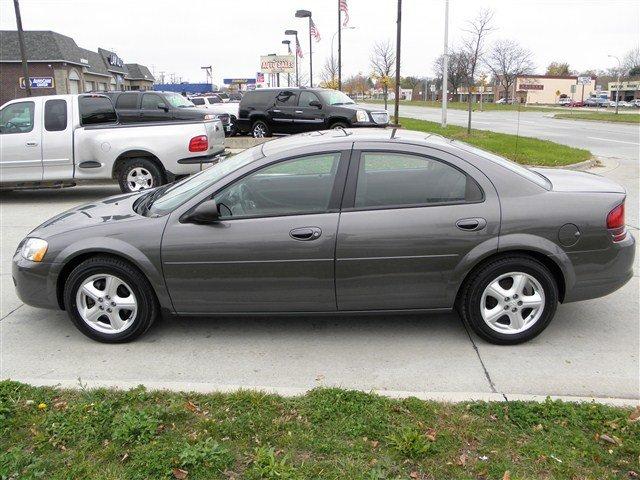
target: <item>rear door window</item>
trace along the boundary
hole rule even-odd
[[[66,100],[58,99],[54,99],[52,100],[47,100],[45,103],[44,122],[45,130],[50,131],[64,131],[67,127],[67,104]]]
[[[117,109],[137,109],[138,94],[134,93],[125,93],[120,95],[117,99],[116,104]]]
[[[463,172],[448,164],[428,157],[392,152],[363,152],[361,155],[356,189],[355,208],[376,208],[430,205],[482,201],[482,193],[477,183]]]
[[[159,108],[159,107],[163,108],[167,106],[163,99],[159,95],[155,94],[144,94],[142,100],[141,108],[144,110],[155,110]]]
[[[295,92],[291,91],[281,91],[276,97],[276,102],[275,102],[277,106],[296,106],[297,102],[297,96]]]

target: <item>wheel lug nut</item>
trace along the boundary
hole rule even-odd
[[[518,297],[517,293],[516,295],[515,293],[513,296],[514,299],[517,299]]]
[[[516,313],[514,312],[517,312],[517,308],[513,308],[512,311],[512,312]]]
[[[104,308],[101,304],[99,307],[100,310],[104,310]]]
[[[509,308],[508,304],[507,306],[506,304],[504,307],[504,310],[508,310]]]
[[[115,308],[116,304],[116,303],[112,301],[111,304],[111,306],[114,306]]]
[[[520,306],[524,304],[523,303],[522,301],[518,301],[518,305]]]
[[[103,302],[103,298],[101,297],[99,297],[98,300],[99,302]]]
[[[510,298],[509,297],[505,297],[505,301],[508,301],[506,302],[510,301]]]

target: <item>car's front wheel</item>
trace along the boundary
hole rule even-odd
[[[158,314],[157,300],[151,286],[145,276],[130,264],[117,258],[108,256],[97,256],[84,261],[73,270],[65,283],[64,296],[64,304],[70,318],[75,325],[83,334],[97,341],[108,343],[118,343],[130,341],[144,333],[151,325]]]
[[[492,343],[505,345],[521,343],[530,340],[542,332],[550,322],[555,314],[558,301],[558,286],[552,274],[546,266],[533,258],[525,256],[512,256],[498,259],[483,266],[472,274],[466,283],[460,298],[459,309],[464,322],[479,336]]]

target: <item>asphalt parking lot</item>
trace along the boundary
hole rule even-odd
[[[260,388],[291,395],[319,385],[381,391],[393,395],[414,395],[425,398],[460,399],[514,399],[522,395],[614,398],[630,404],[640,398],[638,263],[635,277],[622,289],[604,298],[561,306],[551,326],[535,340],[515,347],[497,347],[468,334],[456,315],[360,317],[321,317],[182,319],[161,322],[136,342],[122,345],[103,345],[90,340],[74,328],[63,312],[42,310],[23,305],[15,295],[11,278],[11,258],[20,239],[46,218],[75,205],[119,192],[115,184],[64,189],[0,194],[1,234],[0,376],[36,384],[135,386],[141,383],[153,388],[224,390],[239,388]],[[627,220],[634,235],[638,238],[638,159],[606,159],[603,166],[594,170],[625,185],[629,191]]]

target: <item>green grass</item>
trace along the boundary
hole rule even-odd
[[[606,112],[602,113],[596,112],[572,112],[570,113],[565,113],[555,114],[553,118],[579,120],[584,120],[608,122],[640,124],[640,114],[636,113],[626,113],[616,114],[612,112]]]
[[[491,102],[483,102],[483,111],[543,111],[547,112],[557,107],[551,106],[516,104],[498,104]],[[405,105],[418,106],[436,108],[441,108],[443,103],[436,101],[410,100],[412,101],[401,100],[400,104]],[[467,110],[467,102],[455,102],[449,101],[447,105],[449,109],[460,110]],[[384,100],[366,99],[360,103],[384,104]],[[472,107],[474,111],[479,111],[480,107],[479,103],[473,103]],[[387,104],[392,107],[394,103],[390,100]]]
[[[0,382],[0,479],[163,479],[167,478],[210,479],[503,479],[507,470],[511,479],[623,479],[640,471],[640,425],[631,410],[594,404],[574,404],[548,400],[543,403],[510,402],[502,403],[475,402],[452,404],[422,401],[413,398],[393,400],[371,394],[335,389],[316,389],[301,397],[286,398],[255,392],[209,394],[152,392],[139,387],[130,391],[40,388],[9,381]]]
[[[433,133],[465,142],[525,165],[552,166],[564,166],[588,160],[593,155],[587,150],[575,148],[544,140],[494,132],[486,130],[480,130],[472,129],[471,135],[467,135],[466,128],[452,125],[442,128],[439,123],[401,117],[400,122],[402,128]]]

